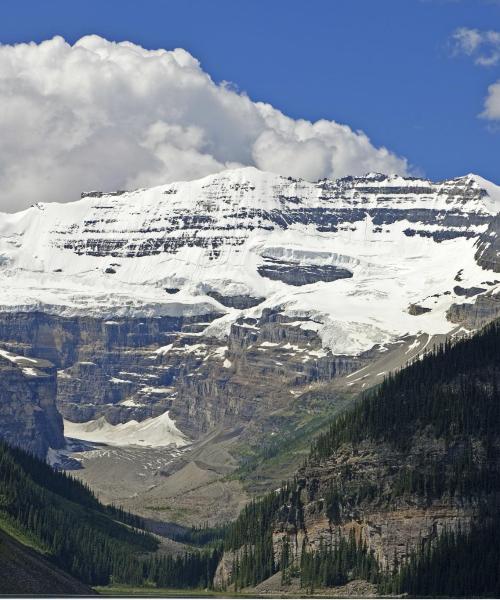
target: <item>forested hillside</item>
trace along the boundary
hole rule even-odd
[[[20,542],[0,528],[0,594],[31,595],[92,595],[92,589],[59,568],[39,552]]]
[[[91,585],[106,585],[112,582],[139,585],[146,583],[168,587],[205,587],[209,585],[218,561],[218,549],[191,552],[179,557],[159,556],[155,553],[158,547],[157,539],[142,530],[143,524],[139,518],[116,508],[102,505],[88,488],[68,475],[55,471],[47,464],[22,451],[0,443],[0,530],[6,531],[50,562],[84,583]],[[20,587],[9,587],[9,580],[0,584],[0,593],[21,593]],[[56,593],[56,589],[47,592]]]

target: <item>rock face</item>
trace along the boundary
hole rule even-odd
[[[444,459],[448,453],[460,452],[458,445],[451,451],[444,441],[421,435],[412,438],[409,450],[399,450],[389,444],[370,441],[343,444],[330,458],[319,461],[309,460],[298,471],[293,483],[294,497],[300,499],[300,509],[288,501],[277,510],[272,533],[273,553],[276,558],[282,556],[283,544],[286,538],[290,559],[298,569],[303,551],[319,550],[323,547],[335,547],[341,539],[346,540],[352,537],[372,554],[382,570],[391,570],[405,560],[426,541],[434,541],[445,531],[466,531],[472,522],[481,520],[480,501],[478,496],[462,497],[458,494],[446,495],[438,499],[410,493],[400,494],[395,484],[403,471],[420,460],[423,453],[438,460]],[[232,572],[237,558],[241,560],[242,548],[237,551],[228,551],[223,555],[214,578],[214,586],[225,590],[231,581]],[[273,576],[255,588],[277,593],[281,588]],[[337,509],[334,514],[327,500],[332,489],[342,490],[337,497]],[[301,593],[298,582],[282,591]],[[474,460],[481,461],[481,443],[476,448],[478,455]],[[368,586],[366,592],[376,593],[376,588]],[[495,452],[499,448],[498,437],[495,442]],[[481,498],[486,503],[488,496]]]
[[[479,237],[477,244],[477,250],[475,256],[477,262],[485,268],[493,271],[496,273],[500,272],[500,240],[498,234],[500,230],[500,217],[498,216],[491,220],[486,231]]]
[[[450,322],[462,325],[471,330],[479,328],[500,316],[500,294],[496,293],[482,294],[476,297],[473,303],[456,303],[452,304],[447,312],[447,316]]]
[[[335,543],[340,537],[347,538],[352,530],[357,540],[365,543],[368,549],[372,551],[382,567],[392,568],[395,561],[401,562],[422,540],[434,539],[444,530],[466,529],[478,513],[476,503],[458,498],[446,498],[431,501],[417,496],[384,497],[384,493],[391,493],[401,472],[402,464],[409,465],[416,463],[423,453],[443,459],[447,451],[444,444],[422,437],[416,440],[411,450],[404,457],[389,445],[363,442],[355,448],[347,444],[329,460],[303,467],[299,473],[299,484],[302,488],[302,496],[304,503],[304,529],[297,531],[281,528],[274,533],[275,547],[279,549],[283,535],[292,535],[294,553],[299,556],[305,538],[307,548],[319,548],[321,540],[328,544]],[[335,520],[326,515],[326,498],[329,488],[343,480],[345,489]],[[371,501],[369,492],[361,501],[356,494],[350,495],[349,491],[358,487],[366,491],[372,485],[375,495],[382,493],[375,502]]]
[[[332,265],[302,266],[300,264],[287,262],[272,259],[268,259],[265,263],[259,266],[257,270],[260,275],[269,279],[281,281],[290,285],[301,286],[319,282],[331,282],[339,279],[352,277],[354,275],[349,270]]]
[[[12,445],[19,446],[44,459],[50,446],[55,449],[64,447],[63,424],[62,418],[56,407],[56,369],[50,362],[18,355],[4,350],[0,350],[0,437]]]
[[[414,316],[418,316],[429,312],[433,309],[427,307],[423,307],[417,304],[411,304],[408,309],[409,314],[413,315]]]
[[[207,295],[214,299],[225,307],[240,309],[245,309],[255,307],[266,299],[262,297],[255,297],[248,295],[224,295],[216,291],[208,291]]]
[[[295,397],[307,390],[309,385],[328,382],[337,375],[347,374],[364,364],[363,357],[335,356],[323,348],[316,332],[301,326],[308,321],[293,319],[267,308],[258,319],[242,318],[233,323],[225,339],[200,334],[199,330],[217,319],[218,313],[188,318],[162,318],[122,319],[110,321],[89,317],[63,317],[41,313],[0,313],[0,335],[12,351],[51,359],[58,369],[57,404],[64,417],[71,421],[86,422],[103,416],[112,424],[155,417],[168,410],[182,431],[195,438],[217,426],[247,425],[252,430],[279,431],[280,419],[269,415],[278,409],[291,407]]]
[[[486,259],[495,243],[496,215],[500,206],[500,189],[473,175],[440,182],[376,174],[312,183],[246,168],[228,171],[196,181],[176,183],[147,190],[109,194],[94,192],[69,205],[39,204],[17,215],[3,215],[0,231],[0,278],[4,291],[0,308],[7,312],[30,311],[62,316],[91,316],[103,319],[158,317],[187,318],[222,312],[219,331],[227,330],[243,310],[248,317],[256,317],[267,307],[291,315],[307,316],[315,326],[325,346],[340,354],[357,354],[408,332],[447,333],[445,312],[457,297],[454,276],[460,271],[462,288],[483,287],[484,269],[495,268],[492,260]],[[406,308],[412,303],[432,309],[433,314],[413,318]],[[433,297],[451,294],[434,308]]]

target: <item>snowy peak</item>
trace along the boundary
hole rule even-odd
[[[131,192],[87,193],[81,200],[67,204],[37,204],[22,213],[2,216],[0,223],[0,277],[3,310],[40,310],[60,314],[94,314],[112,318],[117,315],[197,315],[225,313],[210,331],[222,336],[242,313],[256,317],[265,309],[276,309],[313,319],[320,329],[325,346],[346,353],[357,352],[411,331],[449,331],[446,311],[455,300],[456,277],[460,271],[461,286],[492,290],[495,284],[474,258],[479,238],[486,257],[492,223],[500,205],[499,187],[473,175],[437,182],[419,178],[377,174],[311,182],[242,167],[188,182],[180,182]],[[408,305],[420,305],[419,315],[408,313]]]
[[[242,167],[207,176],[196,181],[178,182],[147,189],[106,193],[95,191],[83,193],[82,198],[101,199],[103,203],[125,201],[130,198],[137,200],[147,198],[161,203],[167,197],[173,206],[182,204],[186,208],[206,208],[206,204],[211,198],[221,201],[216,209],[223,210],[225,206],[241,205],[242,201],[247,208],[275,209],[280,210],[290,202],[321,207],[327,202],[336,204],[339,209],[355,205],[371,205],[375,199],[380,206],[389,206],[393,199],[403,200],[411,205],[449,211],[454,209],[495,214],[500,208],[500,187],[476,175],[470,174],[463,177],[437,182],[422,178],[370,173],[360,177],[346,177],[335,180],[324,179],[314,183],[299,178],[287,177],[259,170],[253,167]]]

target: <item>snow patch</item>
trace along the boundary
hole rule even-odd
[[[189,444],[188,438],[176,427],[174,420],[169,417],[168,411],[157,417],[149,418],[141,422],[134,420],[115,425],[110,424],[104,417],[83,423],[76,423],[64,419],[64,436],[91,442],[103,443],[115,446],[125,446],[134,445],[156,447],[175,445],[179,447]]]

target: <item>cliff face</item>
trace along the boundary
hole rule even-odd
[[[64,447],[63,424],[62,417],[56,406],[57,381],[55,368],[49,361],[17,355],[0,349],[0,436],[10,444],[21,447],[42,458],[46,457],[49,447],[56,449]]]
[[[195,438],[217,426],[249,425],[250,433],[279,430],[279,418],[270,414],[274,411],[292,406],[295,398],[314,385],[326,384],[337,376],[347,374],[366,363],[362,357],[336,356],[324,349],[316,332],[301,327],[304,321],[292,319],[274,311],[267,310],[257,319],[237,319],[224,339],[200,332],[218,317],[217,313],[188,318],[153,318],[104,320],[93,317],[64,317],[39,313],[0,313],[0,338],[10,351],[52,360],[58,369],[57,404],[64,417],[72,421],[86,422],[104,416],[112,424],[154,417],[168,410],[182,431]]]
[[[445,444],[423,437],[415,440],[410,451],[404,454],[385,444],[363,443],[355,447],[346,445],[330,459],[304,467],[297,474],[303,504],[304,526],[299,529],[282,524],[273,534],[275,549],[279,556],[283,536],[288,535],[292,541],[292,551],[299,558],[304,542],[307,549],[319,549],[320,543],[333,544],[341,538],[347,539],[351,532],[372,551],[380,566],[392,568],[395,562],[399,564],[425,540],[435,540],[443,530],[456,531],[459,527],[465,531],[472,520],[478,516],[477,502],[456,495],[433,498],[431,494],[427,497],[415,492],[401,491],[401,475],[409,468],[427,471],[431,460],[445,465],[448,453],[459,453],[461,448],[446,449]],[[333,501],[328,497],[332,489],[339,490],[338,500]],[[483,450],[478,443],[477,451],[480,455]]]
[[[327,430],[313,440],[310,454],[292,480],[255,502],[242,513],[227,534],[227,549],[237,550],[240,568],[232,579],[230,553],[225,557],[216,576],[220,586],[231,581],[243,586],[270,578],[278,569],[284,573],[283,582],[299,572],[308,582],[310,561],[314,560],[313,583],[327,586],[362,575],[372,581],[380,580],[380,575],[393,573],[415,553],[431,547],[445,533],[472,533],[496,516],[500,494],[500,369],[500,323],[496,320],[474,336],[446,343],[391,376],[331,422]],[[358,565],[343,563],[344,557],[357,554]],[[321,570],[331,568],[335,577],[329,580]]]
[[[333,548],[353,538],[375,558],[381,573],[390,572],[407,560],[426,542],[434,543],[443,532],[464,532],[481,519],[480,504],[494,500],[494,495],[476,490],[471,498],[458,491],[438,497],[433,496],[432,484],[429,480],[419,492],[403,490],[411,477],[418,479],[418,472],[406,479],[401,476],[408,470],[420,468],[423,475],[428,469],[432,460],[443,465],[451,454],[460,454],[460,446],[449,447],[424,436],[413,439],[410,452],[401,452],[386,444],[367,442],[355,445],[345,444],[331,458],[317,462],[312,461],[298,471],[292,487],[294,500],[290,497],[276,512],[271,532],[274,564],[280,570],[284,547],[287,546],[288,564],[294,564],[295,579],[283,587],[283,579],[280,574],[265,580],[267,592],[305,593],[297,584],[303,551],[320,553],[322,548]],[[236,550],[226,550],[215,573],[214,587],[225,590],[234,583],[235,565],[242,564],[242,558],[249,548]],[[477,440],[473,440],[475,461],[479,467],[486,448]],[[488,451],[497,457],[500,450],[500,443],[497,438]],[[358,595],[368,595],[377,591],[369,587]],[[424,490],[428,483],[429,493]],[[331,490],[336,490],[334,498]]]

